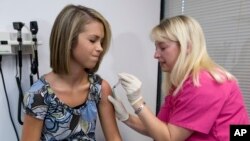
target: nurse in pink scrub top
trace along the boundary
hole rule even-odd
[[[231,125],[238,124],[249,124],[249,118],[240,88],[236,78],[221,66],[215,63],[209,56],[206,47],[205,37],[202,29],[199,23],[192,17],[183,15],[179,15],[164,20],[158,25],[153,28],[151,35],[156,47],[154,57],[159,61],[161,68],[166,74],[166,81],[165,79],[167,93],[165,100],[157,116],[154,115],[147,106],[140,92],[141,88],[141,81],[133,75],[126,73],[122,73],[118,74],[121,84],[127,93],[127,97],[136,114],[129,114],[120,100],[113,96],[108,97],[115,107],[117,118],[130,127],[140,133],[148,136],[157,141],[229,141],[230,134],[229,130]]]

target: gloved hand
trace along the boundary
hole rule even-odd
[[[112,103],[115,109],[117,119],[121,121],[125,121],[129,118],[129,114],[123,104],[119,98],[120,97],[117,97],[113,92],[113,96],[108,96],[108,100]]]
[[[141,82],[139,79],[132,75],[127,73],[120,73],[117,75],[121,78],[120,79],[121,84],[127,93],[127,97],[132,106],[142,99],[141,93],[140,92],[142,83]]]

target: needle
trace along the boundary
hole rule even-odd
[[[113,95],[113,96],[117,96],[115,94],[115,88],[120,84],[120,80],[118,80],[118,82],[114,85],[112,89]]]
[[[113,86],[113,90],[115,88],[120,84],[120,80]]]

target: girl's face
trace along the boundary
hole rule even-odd
[[[171,72],[179,55],[180,51],[180,48],[178,43],[170,40],[166,40],[163,42],[155,42],[156,49],[155,51],[154,58],[157,59],[160,64],[162,71],[167,72]]]
[[[103,25],[99,22],[95,21],[93,21],[88,24],[84,26],[84,31],[78,35],[78,41],[75,47],[72,48],[72,61],[84,68],[90,69],[94,68],[97,63],[99,60],[100,56],[103,51],[102,45],[101,44],[104,37],[104,29]]]

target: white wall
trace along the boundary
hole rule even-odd
[[[55,18],[61,9],[68,3],[79,4],[85,5],[94,8],[103,14],[107,18],[111,25],[113,34],[111,47],[108,53],[105,57],[98,73],[105,79],[109,81],[111,85],[115,84],[117,80],[117,73],[122,72],[128,72],[137,76],[143,83],[142,91],[145,100],[154,113],[155,112],[156,102],[157,66],[157,61],[153,59],[154,45],[149,38],[150,29],[159,22],[160,10],[160,0],[105,0],[62,0],[58,1],[44,0],[27,0],[23,1],[13,0],[0,0],[0,32],[16,32],[12,26],[12,22],[19,21],[26,23],[29,27],[29,21],[36,20],[38,23],[39,29],[37,37],[43,44],[38,47],[39,59],[39,67],[40,75],[50,71],[49,62],[49,37],[51,28]],[[22,126],[20,126],[17,120],[18,91],[15,79],[16,70],[14,56],[3,56],[2,67],[6,83],[8,95],[10,102],[12,114],[20,136]],[[0,83],[0,140],[16,141],[13,129],[8,114],[6,98],[5,97],[2,83]],[[138,133],[127,127],[122,123],[118,121],[118,125],[124,141],[150,141],[153,140]],[[23,63],[22,87],[25,92],[29,87],[29,80],[30,66],[28,56],[24,56]],[[97,141],[103,141],[103,135],[99,124],[98,122],[97,133]],[[125,92],[119,86],[117,91],[123,99]],[[125,102],[126,106],[130,112],[133,112],[127,101]],[[28,32],[28,30],[24,28],[21,32]]]

